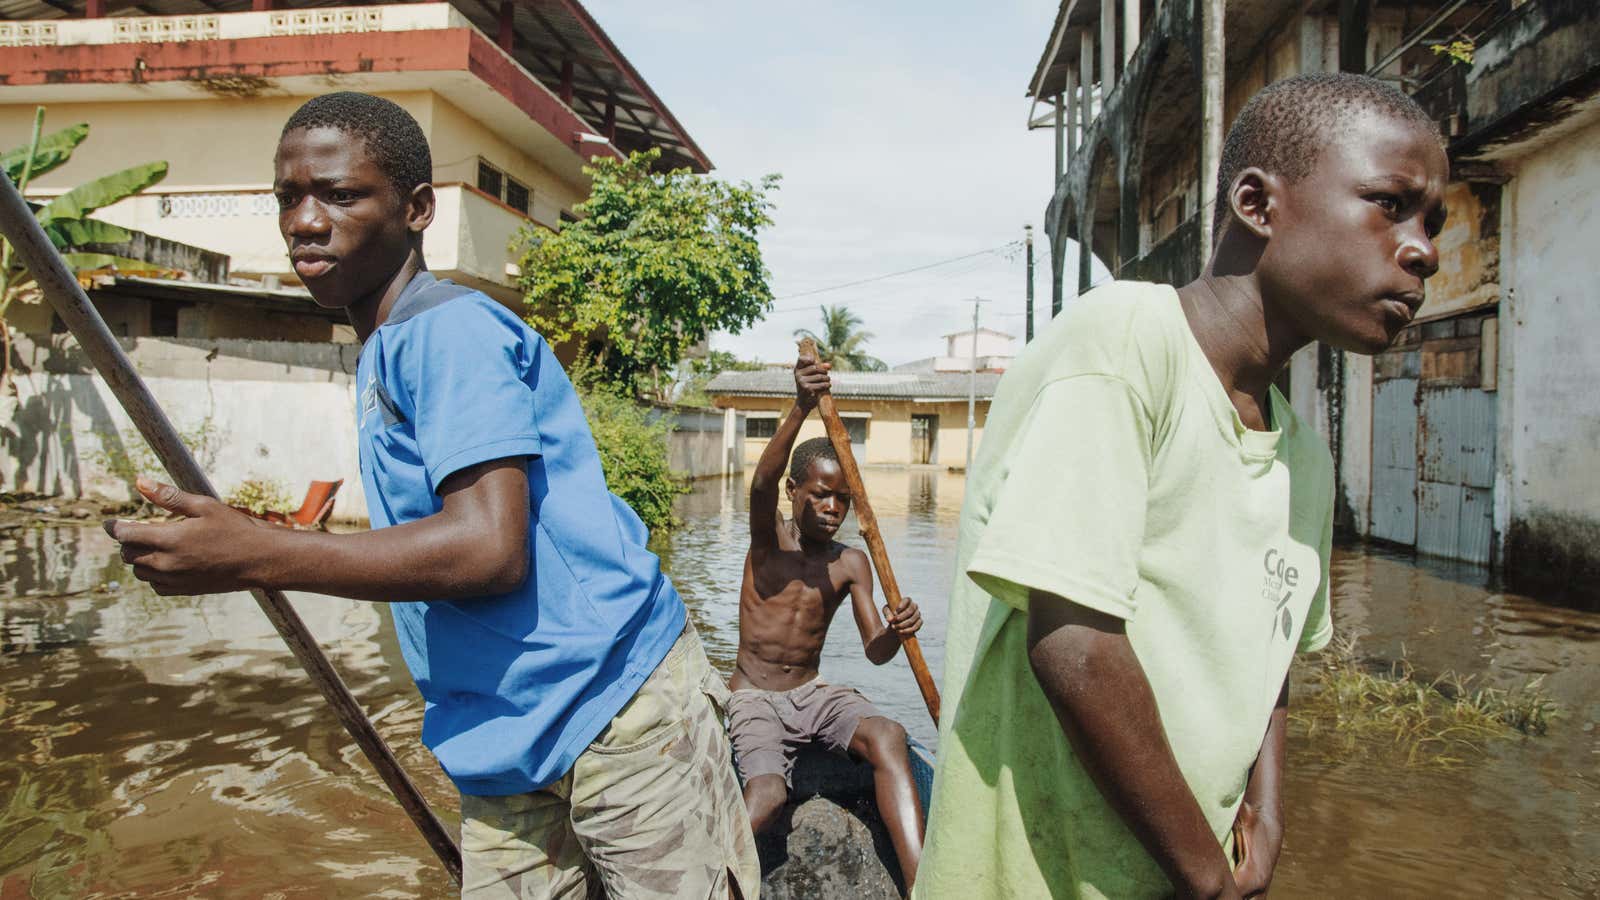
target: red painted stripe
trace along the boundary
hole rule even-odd
[[[0,48],[0,87],[72,84],[143,84],[223,78],[260,78],[269,80],[296,76],[415,72],[470,72],[575,152],[581,152],[577,134],[595,130],[475,29],[460,28],[392,32],[279,36],[228,40]],[[582,143],[582,156],[622,155],[607,145]]]

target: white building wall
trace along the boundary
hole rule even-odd
[[[280,481],[298,501],[311,480],[344,480],[335,505],[335,518],[366,518],[366,507],[360,479],[354,413],[354,373],[359,347],[352,344],[138,338],[123,343],[154,396],[180,433],[204,436],[204,450],[197,455],[219,492],[225,494],[249,478]],[[80,354],[21,337],[16,348],[28,371],[16,372],[17,397],[0,399],[0,414],[7,424],[0,432],[0,480],[9,489],[68,496],[92,494],[119,498],[131,496],[128,486],[107,467],[106,454],[119,446],[131,452],[143,441],[102,378],[88,372]]]
[[[1496,490],[1497,530],[1504,537],[1520,527],[1537,533],[1539,543],[1581,548],[1600,536],[1600,389],[1600,342],[1600,282],[1596,281],[1594,255],[1600,220],[1600,124],[1593,124],[1544,146],[1515,163],[1502,209],[1503,277],[1506,289],[1500,313],[1498,474]]]

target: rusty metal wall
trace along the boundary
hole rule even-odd
[[[1371,537],[1414,547],[1422,553],[1483,564],[1493,563],[1492,489],[1494,481],[1498,394],[1483,380],[1482,346],[1484,323],[1493,317],[1471,314],[1422,323],[1406,330],[1393,349],[1375,358],[1372,445]]]
[[[1493,528],[1492,503],[1497,412],[1496,395],[1474,387],[1454,386],[1423,390],[1419,417],[1420,435],[1419,497],[1417,551],[1487,565],[1491,560]]]
[[[1418,440],[1417,395],[1419,382],[1413,371],[1411,377],[1394,377],[1375,383],[1373,400],[1371,537],[1411,546],[1417,541],[1417,458]],[[1402,356],[1417,357],[1416,350]]]

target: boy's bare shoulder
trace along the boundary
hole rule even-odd
[[[853,577],[859,577],[864,574],[870,574],[870,561],[868,556],[863,550],[834,542],[837,550],[836,563],[845,567]]]

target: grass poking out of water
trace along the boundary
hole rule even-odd
[[[1359,658],[1354,641],[1340,635],[1312,664],[1312,690],[1298,693],[1289,707],[1291,724],[1325,750],[1346,754],[1368,751],[1392,753],[1409,765],[1427,764],[1448,766],[1464,763],[1469,756],[1481,754],[1487,742],[1516,735],[1543,735],[1558,710],[1542,689],[1543,675],[1511,690],[1473,686],[1471,677],[1448,672],[1430,679],[1419,675],[1404,655],[1397,662],[1376,666]]]

